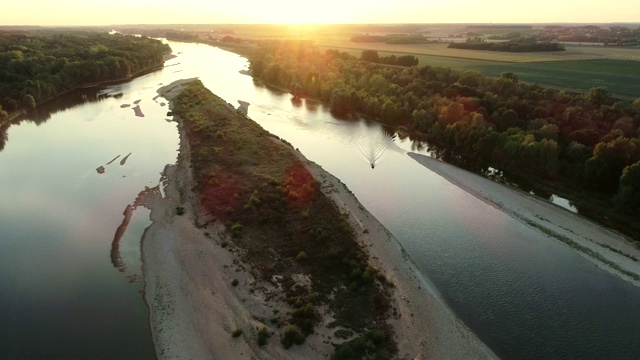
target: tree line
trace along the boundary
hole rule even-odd
[[[14,31],[0,31],[0,120],[9,112],[24,108],[34,108],[37,104],[57,96],[69,90],[87,85],[114,80],[128,79],[140,72],[163,64],[163,55],[171,51],[169,46],[151,38],[91,32],[65,32],[43,31],[34,32]]]
[[[307,42],[264,41],[250,59],[252,75],[266,83],[291,90],[294,95],[315,98],[328,104],[337,116],[360,114],[411,133],[463,156],[504,171],[605,195],[611,199],[616,212],[640,215],[640,99],[633,102],[616,100],[604,87],[595,88],[584,95],[520,82],[516,74],[506,72],[499,78],[487,77],[476,71],[456,71],[450,68],[429,66],[406,68],[386,67],[360,60],[348,53],[335,50],[320,51]]]
[[[483,38],[477,37],[469,38],[463,43],[457,43],[453,42],[448,45],[448,48],[478,50],[485,50],[503,52],[530,52],[553,51],[565,51],[564,45],[556,42],[538,41],[534,38],[519,38],[503,42],[486,42]]]
[[[419,65],[419,60],[415,56],[411,55],[402,55],[398,57],[394,55],[386,56],[380,56],[376,50],[363,50],[360,58],[361,60],[379,64],[391,65],[408,67],[415,66]]]
[[[388,34],[383,36],[379,35],[359,34],[351,37],[351,42],[374,43],[399,44],[415,44],[426,43],[430,41],[421,34]]]

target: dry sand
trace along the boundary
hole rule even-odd
[[[186,141],[179,122],[181,141],[178,163],[165,168],[164,191],[149,199],[153,224],[144,232],[142,248],[146,299],[150,309],[151,329],[159,359],[327,359],[334,348],[330,343],[339,341],[331,336],[335,330],[322,327],[330,322],[330,313],[325,315],[315,334],[309,336],[304,344],[285,350],[280,344],[280,331],[270,320],[275,314],[287,312],[288,307],[278,295],[278,288],[255,279],[251,267],[241,262],[239,252],[220,223],[201,228],[197,224],[202,218],[190,189],[192,182]],[[496,358],[494,354],[468,330],[444,303],[431,283],[421,276],[396,239],[367,211],[341,182],[315,164],[304,160],[322,187],[323,192],[336,202],[343,212],[348,212],[362,246],[368,253],[372,264],[382,270],[395,285],[391,296],[399,315],[389,321],[395,330],[400,359],[473,359]],[[184,80],[161,88],[159,92],[169,99],[179,93],[182,84],[190,80]],[[271,334],[268,345],[261,347],[257,346],[257,328],[266,326]],[[231,332],[238,327],[244,331],[241,336],[233,339]],[[184,215],[177,215],[177,207],[184,208]],[[234,278],[239,281],[238,286],[231,285]]]
[[[619,270],[640,275],[640,262],[632,258],[640,259],[640,250],[625,236],[603,227],[581,216],[561,207],[527,193],[500,184],[465,170],[429,157],[414,153],[407,154],[421,164],[477,198],[493,206],[519,221],[540,230],[546,235],[559,241],[572,242],[580,247],[584,247],[604,258],[606,263],[573,246],[572,249],[598,265],[640,287],[640,281],[634,279]],[[621,269],[616,269],[606,262],[610,262]]]

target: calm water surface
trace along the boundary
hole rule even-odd
[[[375,122],[337,120],[322,106],[310,101],[293,102],[290,96],[256,85],[251,78],[238,72],[248,67],[245,58],[203,45],[170,43],[178,57],[167,62],[165,69],[123,85],[102,90],[102,99],[58,112],[43,124],[25,123],[10,128],[5,148],[0,154],[0,182],[5,190],[0,195],[0,310],[0,355],[99,357],[153,357],[147,311],[141,296],[139,239],[148,223],[148,211],[138,207],[120,243],[120,252],[127,269],[114,269],[110,256],[115,230],[123,222],[123,211],[143,188],[157,185],[164,165],[175,162],[178,139],[175,125],[165,121],[166,107],[154,92],[159,86],[180,78],[199,77],[210,90],[236,106],[238,100],[250,101],[249,116],[269,131],[289,141],[308,157],[342,180],[360,200],[400,241],[425,275],[437,286],[443,298],[478,336],[503,358],[530,358],[627,359],[640,358],[640,289],[602,270],[562,244],[518,222],[454,186],[408,157],[405,152],[416,149],[413,143],[389,137]],[[145,117],[136,117],[132,109],[119,107],[139,100]],[[128,160],[120,166],[121,158],[130,153]],[[104,165],[104,175],[95,169]],[[110,164],[105,164],[118,155],[122,156]]]
[[[153,100],[157,86],[166,77],[162,71],[121,85],[75,93],[52,104],[54,114],[47,114],[44,107],[37,116],[10,127],[0,158],[0,275],[0,357],[29,358],[49,357],[60,358],[156,358],[148,324],[148,311],[142,296],[140,253],[140,238],[149,221],[148,210],[138,207],[119,243],[118,255],[126,267],[114,268],[110,256],[116,230],[123,221],[123,211],[145,187],[156,187],[165,164],[176,162],[178,139],[176,125],[165,120],[167,109],[161,97]],[[132,108],[120,108],[124,104],[138,102],[145,117],[136,116]],[[102,175],[95,169],[104,166]]]
[[[524,359],[557,358],[596,359],[640,359],[640,289],[601,269],[563,244],[517,221],[456,187],[411,159],[405,152],[417,149],[410,141],[384,140],[380,126],[374,122],[337,120],[322,106],[310,101],[295,102],[290,96],[255,84],[251,78],[237,72],[247,67],[246,61],[236,55],[202,46],[195,46],[200,56],[216,64],[215,71],[202,71],[201,79],[212,91],[234,105],[239,100],[250,101],[249,116],[269,131],[287,140],[309,158],[342,180],[358,198],[400,241],[423,272],[437,287],[446,301],[471,329],[501,357]],[[384,149],[371,169],[372,153],[376,154],[380,146]],[[576,209],[556,198],[560,206]],[[194,46],[175,44],[175,48]]]

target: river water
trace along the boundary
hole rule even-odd
[[[372,121],[335,119],[322,105],[309,101],[292,101],[291,96],[259,85],[239,71],[248,68],[246,59],[210,46],[169,42],[178,57],[167,62],[165,69],[127,83],[85,95],[80,101],[91,100],[52,115],[48,121],[26,122],[10,127],[5,148],[0,154],[0,182],[5,190],[0,197],[0,310],[0,355],[88,357],[153,357],[147,313],[141,294],[140,236],[148,224],[148,211],[139,205],[118,245],[124,268],[114,266],[112,260],[114,234],[123,221],[123,212],[141,190],[157,185],[164,165],[175,162],[178,137],[175,124],[165,121],[167,108],[154,92],[159,86],[181,78],[199,77],[210,90],[235,106],[238,100],[249,101],[249,116],[266,129],[290,142],[310,159],[341,179],[367,208],[397,237],[423,273],[434,283],[449,306],[498,355],[505,358],[599,358],[631,359],[640,357],[640,289],[598,268],[568,247],[519,222],[456,187],[405,155],[407,151],[423,152],[410,142],[392,137]],[[131,107],[137,99],[144,117],[136,116]],[[95,170],[104,165],[103,175]],[[127,153],[130,157],[120,165]]]

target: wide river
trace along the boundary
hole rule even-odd
[[[236,106],[239,99],[250,103],[248,115],[266,129],[290,142],[309,158],[342,180],[366,207],[398,238],[413,260],[456,314],[500,357],[524,359],[557,358],[598,359],[640,359],[640,289],[603,270],[565,246],[466,193],[408,157],[412,142],[389,137],[376,122],[335,119],[323,105],[308,101],[294,102],[291,96],[256,84],[240,71],[248,69],[246,58],[208,46],[169,42],[178,57],[168,61],[164,69],[123,84],[72,95],[54,103],[51,115],[42,112],[31,120],[9,128],[0,158],[0,256],[0,357],[66,357],[151,358],[155,356],[148,326],[148,314],[142,296],[140,238],[148,223],[148,211],[135,198],[141,190],[160,184],[163,167],[176,161],[178,138],[175,123],[167,122],[165,99],[157,97],[156,88],[181,78],[199,77],[211,91]],[[134,208],[128,224],[123,213],[129,204]]]

